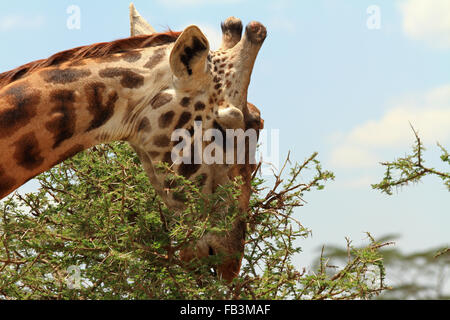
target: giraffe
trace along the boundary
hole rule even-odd
[[[98,144],[116,141],[127,141],[136,149],[151,183],[170,209],[181,210],[185,204],[174,193],[166,192],[165,177],[155,170],[155,164],[162,161],[172,163],[173,171],[190,179],[202,179],[202,193],[211,194],[217,185],[227,183],[239,167],[238,165],[185,163],[173,164],[171,157],[172,142],[170,138],[174,129],[192,130],[194,121],[202,121],[204,130],[215,127],[221,131],[259,125],[259,120],[254,117],[255,111],[247,106],[247,93],[255,60],[267,34],[266,28],[260,22],[252,22],[247,25],[244,36],[234,46],[210,52],[208,40],[197,26],[190,26],[181,32],[169,32],[135,36],[130,38],[80,47],[58,53],[47,59],[32,62],[0,75],[0,184],[0,200],[32,178],[80,152]],[[239,271],[241,262],[233,256],[235,252],[243,252],[243,243],[245,236],[245,224],[239,221],[239,227],[232,230],[240,235],[220,238],[208,234],[191,249],[187,249],[183,255],[184,261],[201,256],[205,251],[209,254],[225,253],[231,257],[216,269],[226,281],[231,281]],[[229,18],[222,27],[229,33],[235,35],[234,25]],[[238,245],[229,239],[241,239]]]
[[[230,281],[238,275],[241,266],[245,243],[246,223],[240,220],[236,220],[231,232],[227,237],[217,237],[210,235],[204,238],[197,246],[193,246],[181,252],[181,258],[187,262],[194,258],[201,258],[211,255],[211,246],[207,243],[216,243],[215,248],[227,246],[223,251],[230,252],[237,252],[240,259],[230,259],[218,268],[219,274],[227,280]],[[229,170],[228,176],[231,179],[241,176],[243,184],[241,186],[239,201],[239,209],[242,212],[247,212],[252,191],[251,187],[252,175],[256,168],[255,161],[248,162],[232,166]],[[219,50],[227,50],[231,49],[238,44],[241,39],[243,27],[241,19],[230,17],[222,25],[222,43]],[[142,17],[132,2],[129,7],[130,15],[130,22],[131,36],[157,33],[147,20]],[[245,114],[245,130],[252,129],[259,133],[264,127],[264,121],[260,115],[260,110],[253,104],[247,102],[247,107],[248,113]],[[254,154],[254,150],[250,150],[251,146],[247,144],[245,149],[246,155],[246,159],[250,159],[250,154]],[[132,145],[132,146],[142,158],[141,161],[145,163],[149,160],[139,151],[137,147]]]

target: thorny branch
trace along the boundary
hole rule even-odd
[[[297,241],[309,236],[310,231],[301,224],[297,209],[305,205],[306,192],[323,189],[324,183],[334,179],[333,173],[321,169],[316,152],[299,164],[292,164],[289,154],[279,173],[274,173],[274,183],[270,186],[255,173],[253,177],[253,194],[250,204],[250,213],[245,215],[249,224],[245,255],[240,275],[231,285],[217,280],[206,266],[214,261],[187,266],[179,260],[179,250],[211,230],[225,232],[230,224],[230,217],[215,213],[224,211],[224,202],[238,198],[238,181],[219,189],[217,195],[204,195],[196,184],[176,175],[170,168],[162,168],[174,182],[173,189],[183,193],[189,205],[182,215],[175,215],[166,208],[156,192],[149,184],[146,176],[131,150],[123,144],[97,147],[91,151],[83,153],[39,177],[41,188],[37,194],[18,196],[7,206],[3,206],[0,224],[0,298],[101,299],[335,299],[366,298],[385,289],[383,281],[376,286],[368,280],[373,274],[371,267],[383,268],[378,251],[385,245],[373,243],[362,251],[349,249],[347,266],[329,273],[332,267],[324,256],[318,274],[312,274],[304,268],[299,269],[291,262],[301,251]],[[64,270],[73,265],[83,267],[81,289],[73,291],[64,285]],[[224,219],[217,227],[210,222],[219,218]],[[34,214],[29,214],[19,208],[28,208]]]

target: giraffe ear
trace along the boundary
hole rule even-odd
[[[177,78],[186,78],[199,76],[205,74],[206,70],[207,60],[210,48],[209,43],[205,36],[197,26],[188,26],[179,37],[176,42],[170,56],[170,64],[172,71]]]

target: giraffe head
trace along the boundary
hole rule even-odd
[[[213,79],[213,92],[209,102],[213,107],[211,111],[212,127],[219,130],[227,141],[225,131],[232,129],[237,130],[241,129],[255,134],[255,141],[245,144],[243,153],[239,153],[236,144],[231,151],[244,157],[244,161],[239,163],[236,156],[232,165],[210,165],[209,170],[215,178],[208,187],[208,192],[214,192],[216,187],[238,176],[242,176],[243,184],[240,191],[239,208],[242,212],[247,212],[251,189],[251,177],[255,168],[254,154],[259,131],[263,126],[259,111],[255,106],[247,102],[247,91],[254,62],[259,49],[266,36],[265,29],[257,23],[253,23],[248,26],[244,38],[241,39],[242,25],[239,19],[228,18],[222,26],[223,32],[223,40],[221,49],[211,54],[210,63],[211,78]],[[234,224],[232,230],[225,236],[218,236],[214,234],[206,234],[195,246],[189,247],[181,252],[182,259],[188,261],[194,258],[202,258],[207,256],[220,254],[225,256],[220,265],[216,266],[217,273],[227,281],[232,281],[239,273],[244,251],[246,228],[246,223],[238,219]],[[226,158],[230,150],[226,149],[224,157]]]
[[[181,99],[183,107],[193,102],[195,110],[201,111],[201,121],[206,120],[206,126],[202,129],[215,128],[223,133],[228,129],[234,129],[253,130],[257,139],[264,124],[257,107],[247,101],[247,90],[250,80],[250,76],[256,56],[266,36],[266,29],[258,23],[254,22],[248,25],[244,38],[242,39],[243,26],[240,19],[230,17],[222,25],[223,38],[221,48],[215,52],[210,52],[207,40],[198,28],[192,26],[186,30],[186,40],[179,40],[171,54],[170,60],[174,74],[174,87],[179,89],[187,95]],[[196,244],[182,251],[181,258],[185,261],[221,253],[228,256],[221,265],[217,266],[218,273],[225,279],[230,281],[238,275],[240,268],[244,249],[246,225],[243,221],[236,221],[232,230],[226,237],[220,237],[209,234]],[[239,204],[239,209],[246,213],[251,191],[251,177],[256,167],[254,159],[256,144],[247,144],[244,151],[245,161],[240,164],[222,165],[212,164],[201,167],[185,167],[187,172],[196,170],[206,177],[204,192],[213,192],[218,185],[227,183],[231,179],[241,175],[243,182]],[[139,14],[132,3],[130,7],[131,35],[150,34],[155,32],[154,28]],[[142,154],[135,146],[142,160]],[[198,97],[193,97],[193,93],[197,93]],[[235,146],[234,153],[239,152]]]
[[[237,164],[235,151],[230,164],[227,157],[231,152],[223,146],[226,129],[255,129],[256,136],[261,126],[258,110],[247,102],[247,92],[255,59],[266,37],[266,29],[261,23],[253,22],[246,27],[245,36],[241,38],[242,23],[233,17],[223,24],[224,36],[223,47],[217,51],[210,51],[208,40],[197,26],[190,26],[181,33],[171,32],[140,36],[76,48],[58,53],[46,59],[32,62],[0,75],[0,149],[4,151],[0,155],[0,197],[4,197],[30,179],[79,152],[97,144],[120,140],[129,142],[135,147],[152,184],[168,206],[175,211],[185,208],[185,203],[167,182],[167,175],[155,169],[157,163],[168,162],[176,173],[190,179],[199,179],[203,193],[212,194],[219,185],[223,185],[238,175],[242,175],[246,184],[240,199],[240,209],[245,211],[248,205],[252,166],[246,164],[253,156],[248,148],[243,150],[244,164]],[[189,260],[211,254],[225,254],[231,257],[217,268],[223,278],[230,280],[237,275],[242,257],[246,224],[236,220],[233,230],[225,237],[208,234],[196,244],[182,252],[182,259]],[[189,134],[196,132],[197,123],[201,123],[200,150],[205,152],[197,157],[195,133],[193,142],[184,142],[189,155],[186,161],[173,161],[173,152],[178,144],[171,139],[178,128]],[[214,153],[213,162],[209,163],[203,155],[212,144]],[[220,140],[206,139],[206,132],[210,129],[219,133]]]

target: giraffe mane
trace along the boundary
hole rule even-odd
[[[88,58],[100,58],[111,54],[128,52],[135,49],[139,49],[171,43],[177,40],[182,32],[174,32],[169,30],[168,32],[158,33],[150,35],[140,35],[108,42],[96,43],[91,45],[83,46],[63,51],[55,54],[48,58],[31,62],[6,72],[0,74],[0,88],[7,86],[9,84],[22,78],[36,70],[52,66],[56,66],[65,62],[70,61],[74,62]]]

